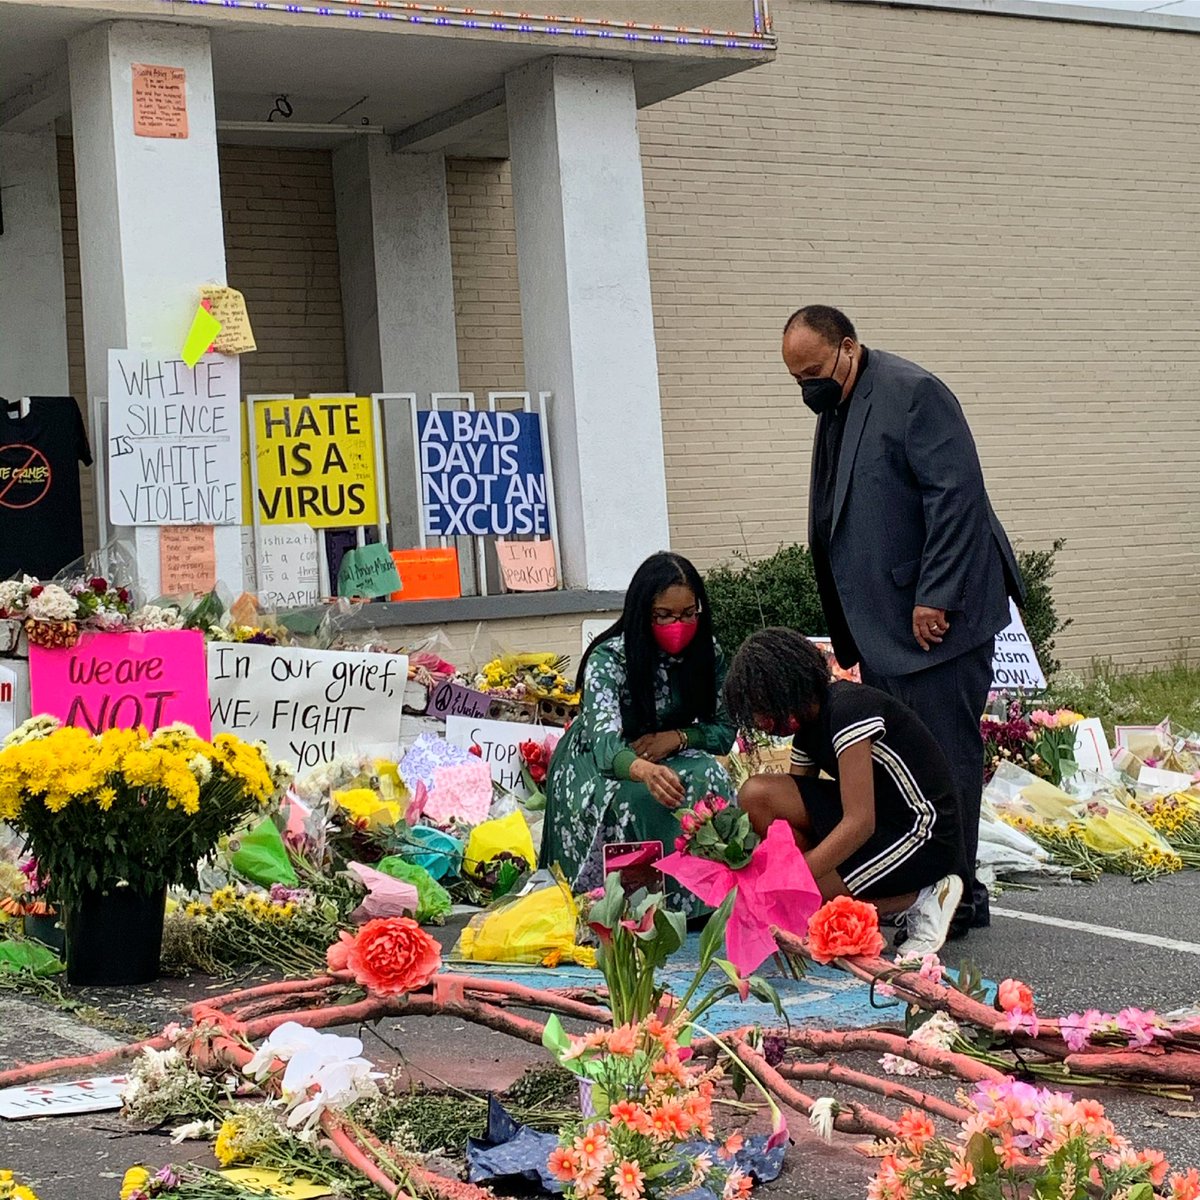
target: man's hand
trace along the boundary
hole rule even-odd
[[[675,809],[682,805],[685,798],[685,789],[680,777],[668,767],[639,758],[630,766],[630,778],[646,785],[654,799],[668,809]]]
[[[918,605],[913,609],[912,628],[914,637],[923,650],[928,651],[934,646],[941,643],[949,628],[945,610]]]
[[[630,746],[640,758],[657,763],[681,751],[682,747],[680,733],[674,731],[665,731],[657,733],[642,735]]]

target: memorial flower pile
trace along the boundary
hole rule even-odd
[[[1084,719],[1083,715],[1068,709],[1062,709],[1052,712],[1042,709],[1029,709],[1023,700],[1013,700],[1007,704],[1004,719],[986,716],[980,725],[985,747],[985,778],[990,778],[1004,761],[1010,762],[1040,777],[1047,778],[1058,786],[1078,770],[1074,757],[1075,735],[1074,726]]]
[[[573,682],[565,675],[571,663],[568,657],[549,652],[502,655],[488,662],[471,682],[478,691],[499,694],[512,699],[552,700],[566,704],[577,704],[580,699]]]
[[[197,864],[212,853],[220,839],[277,796],[286,778],[261,748],[228,734],[218,734],[210,744],[186,726],[168,726],[148,736],[144,730],[113,729],[96,736],[42,716],[26,723],[7,738],[0,752],[0,819],[26,835],[33,853],[52,881],[52,899],[69,909],[85,891],[104,890],[124,884],[148,896],[169,885],[197,886]]]

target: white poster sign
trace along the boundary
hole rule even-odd
[[[15,671],[9,667],[0,665],[0,739],[6,737],[17,726],[16,713],[16,689],[17,679]]]
[[[0,1090],[0,1118],[15,1120],[49,1116],[60,1116],[120,1109],[121,1105],[120,1093],[127,1081],[126,1076],[112,1076],[57,1083],[16,1087]]]
[[[1043,690],[1046,686],[1045,676],[1038,662],[1026,629],[1014,602],[1009,600],[1011,623],[996,636],[993,657],[993,671],[992,690]]]
[[[610,619],[588,619],[582,621],[581,631],[582,641],[582,647],[581,654],[586,652],[599,635],[605,632],[614,622]]]
[[[1103,775],[1109,774],[1113,768],[1112,754],[1100,718],[1089,718],[1075,724],[1076,740],[1073,757],[1081,770],[1093,772]]]
[[[243,566],[247,589],[254,591],[264,606],[277,609],[307,607],[320,603],[318,532],[308,524],[261,525],[257,532],[257,554],[255,550],[255,530],[245,525],[242,530]]]
[[[274,757],[288,761],[302,773],[350,752],[393,754],[398,753],[403,696],[407,681],[408,661],[406,655],[364,652],[324,651],[292,647],[213,642],[208,645],[209,696],[213,730],[233,733],[248,740],[263,740]]]
[[[116,526],[224,525],[242,522],[241,434],[238,360],[220,355],[206,355],[191,369],[176,355],[110,349],[108,381],[109,442],[107,447],[110,521]]]
[[[482,758],[489,766],[494,781],[520,798],[528,798],[529,793],[522,778],[519,744],[529,741],[543,742],[549,734],[561,734],[560,730],[542,726],[449,715],[446,719],[446,739],[450,744],[469,750],[472,744],[480,748]]]

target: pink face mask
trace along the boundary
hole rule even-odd
[[[690,645],[697,632],[698,622],[694,620],[689,622],[677,621],[666,624],[652,626],[652,633],[659,647],[668,655],[678,655]]]

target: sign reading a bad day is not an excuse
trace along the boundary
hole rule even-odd
[[[458,412],[432,410],[418,413],[418,426],[424,531],[429,536],[546,535],[549,531],[549,506],[542,449],[540,415],[527,412]]]
[[[241,520],[241,434],[239,420],[239,370],[237,360],[217,355],[205,355],[190,369],[178,355],[156,355],[127,350],[110,350],[108,386],[109,441],[108,452],[110,521],[116,526],[213,525],[239,524]]]
[[[318,529],[378,524],[373,400],[361,397],[323,397],[319,398],[256,400],[254,406],[258,517],[261,525],[302,523]],[[248,450],[245,459],[246,501],[243,524],[253,524],[248,499],[251,493]]]
[[[263,740],[274,757],[288,761],[300,769],[309,769],[351,752],[394,753],[399,743],[402,699],[407,681],[408,659],[403,655],[361,652],[321,651],[302,648],[213,642],[208,645],[208,690],[213,730],[233,733],[247,740]]]

